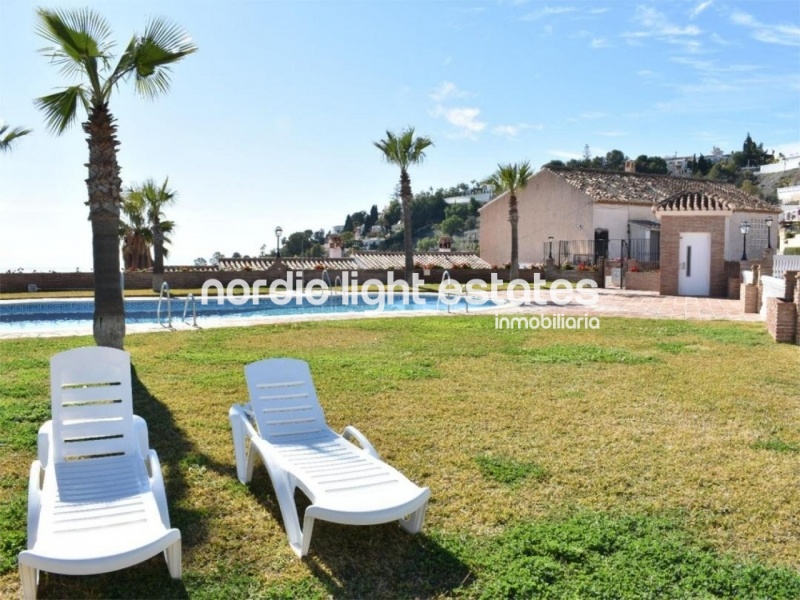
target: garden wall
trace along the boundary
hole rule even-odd
[[[35,285],[37,290],[42,291],[83,290],[92,291],[94,287],[94,273],[34,273],[8,273],[0,275],[0,292],[28,292],[30,285]],[[287,269],[278,268],[265,271],[234,271],[196,270],[190,268],[186,270],[169,270],[164,275],[164,279],[172,289],[199,289],[208,279],[215,279],[226,286],[235,279],[243,280],[251,285],[257,280],[267,280],[268,284],[277,279],[286,279]],[[493,272],[504,282],[509,282],[509,273],[507,269],[451,269],[449,273],[451,279],[463,284],[472,279],[479,279],[489,283]],[[148,270],[124,273],[124,289],[132,290],[151,289],[152,275]],[[389,273],[384,270],[357,270],[357,277],[359,284],[371,278],[385,284]],[[439,284],[445,271],[440,269],[423,270],[419,269],[414,271],[427,284]],[[323,270],[306,270],[302,272],[304,282],[323,278]],[[520,279],[533,282],[536,273],[541,273],[541,269],[522,269],[519,274]],[[342,270],[327,270],[331,285],[335,283],[337,277],[341,279],[343,274]],[[395,281],[402,278],[402,270],[393,271]],[[348,271],[349,280],[353,281],[352,271]]]
[[[629,270],[625,272],[624,283],[624,288],[628,290],[660,292],[660,271],[638,272]]]

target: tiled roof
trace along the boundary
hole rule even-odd
[[[740,210],[774,212],[774,207],[730,184],[663,175],[555,167],[548,167],[544,169],[561,178],[584,193],[597,203],[632,204],[654,206],[667,199],[687,193],[694,193],[705,196],[718,198],[728,206],[727,210]]]
[[[310,270],[322,268],[332,270],[374,269],[378,270],[395,269],[403,269],[405,265],[405,254],[401,252],[358,252],[347,258],[332,259],[328,258],[281,258],[283,267],[289,270]],[[418,265],[435,265],[446,269],[457,268],[465,264],[476,269],[491,267],[477,255],[470,253],[451,252],[443,253],[434,253],[414,253],[414,263]],[[243,258],[239,259],[219,258],[218,271],[266,271],[274,264],[275,258]],[[206,270],[217,270],[214,266],[202,268]]]
[[[763,212],[778,213],[780,208],[769,204],[737,188],[732,189],[712,189],[705,190],[687,190],[666,198],[653,207],[655,212],[694,211],[732,211]]]
[[[485,268],[490,268],[491,265],[473,253],[450,252],[420,253],[415,252],[413,256],[415,265],[435,265],[446,269],[457,268],[464,264],[468,264],[472,268],[480,269]],[[353,255],[353,259],[358,263],[359,268],[380,270],[393,268],[402,269],[405,265],[405,254],[401,252],[361,252]]]

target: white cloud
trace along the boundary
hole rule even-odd
[[[543,125],[539,124],[532,125],[525,123],[520,123],[516,125],[503,125],[492,127],[492,133],[496,135],[511,138],[516,137],[523,131],[531,129],[539,130],[543,130]]]
[[[731,17],[731,20],[734,24],[752,29],[752,37],[757,40],[766,43],[790,46],[800,46],[800,27],[793,25],[771,25],[762,23],[756,20],[753,16],[741,11],[735,11]]]
[[[596,8],[588,11],[589,13],[595,15],[599,14],[603,14],[609,11],[609,9],[607,8]]]
[[[452,82],[444,81],[430,94],[430,97],[437,102],[441,102],[449,98],[459,98],[467,96],[467,93],[461,90]]]
[[[577,10],[572,7],[544,7],[520,17],[520,20],[525,21],[536,21],[548,17],[575,12]]]
[[[705,0],[699,4],[692,10],[690,14],[690,18],[694,19],[698,16],[709,7],[713,4],[713,0]]]
[[[601,112],[585,112],[581,114],[580,113],[579,118],[584,119],[590,120],[595,119],[600,119],[609,116],[605,113]]]
[[[595,49],[600,49],[609,47],[610,43],[606,39],[602,38],[597,38],[592,40],[590,46]]]
[[[561,159],[579,159],[583,158],[583,153],[577,153],[573,152],[558,150],[548,150],[548,153]]]
[[[647,69],[643,69],[636,72],[641,77],[646,78],[653,77],[656,73],[652,71]]]
[[[694,25],[687,25],[682,27],[673,23],[662,13],[652,7],[638,6],[633,19],[639,26],[639,30],[634,32],[627,32],[621,35],[631,44],[643,39],[653,38],[670,43],[689,45],[699,47],[701,43],[694,41],[687,41],[686,38],[698,36],[702,33],[701,29]]]
[[[449,123],[457,128],[465,137],[475,138],[475,136],[486,128],[486,123],[478,120],[480,109],[472,107],[445,108],[441,106],[437,106],[432,113],[433,116],[442,117]]]

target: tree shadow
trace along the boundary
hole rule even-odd
[[[471,569],[454,554],[424,532],[413,536],[402,530],[396,522],[369,526],[342,525],[316,520],[309,555],[303,559],[316,579],[322,583],[332,598],[424,598],[450,595],[470,578]],[[268,474],[259,460],[250,488],[256,498],[283,531],[283,518]],[[310,502],[302,492],[296,491],[295,502],[301,517]]]
[[[168,407],[149,391],[138,375],[136,368],[133,364],[131,370],[134,413],[143,418],[147,423],[151,448],[156,450],[162,466],[169,509],[171,525],[181,531],[184,559],[187,550],[203,542],[206,537],[206,530],[201,512],[186,507],[188,489],[181,463],[189,457],[198,457],[203,460],[188,437],[176,424]],[[188,599],[189,595],[183,582],[171,579],[162,553],[144,562],[129,568],[99,575],[85,576],[68,576],[41,572],[39,590],[39,598],[179,598]]]

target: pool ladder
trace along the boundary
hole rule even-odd
[[[172,326],[171,298],[168,282],[163,282],[161,287],[158,305],[157,306],[157,323],[163,327],[170,329],[174,329]],[[183,316],[182,320],[185,324],[189,325],[186,319],[188,310],[191,302],[192,316],[192,320],[191,327],[198,328],[197,322],[196,303],[194,295],[190,293],[186,298],[184,304]],[[162,322],[161,313],[162,302],[166,299],[166,304],[167,320],[166,325]]]

